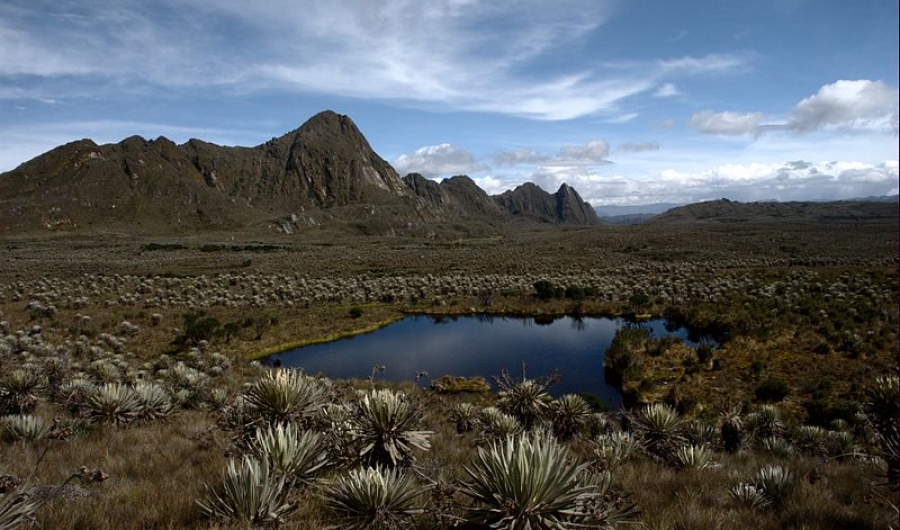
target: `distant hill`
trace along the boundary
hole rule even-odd
[[[629,205],[609,205],[597,206],[594,208],[597,214],[604,218],[624,216],[639,215],[657,215],[676,207],[685,205],[682,203],[651,203],[653,204]]]
[[[881,219],[900,218],[897,201],[883,201],[785,202],[760,202],[744,203],[723,199],[675,207],[653,218],[648,222],[669,224],[706,222],[719,223],[823,221]]]
[[[460,176],[436,183],[414,174],[403,178],[375,152],[350,118],[327,110],[312,117],[298,129],[255,147],[225,147],[194,139],[179,146],[164,137],[149,141],[135,135],[116,144],[99,145],[86,139],[60,146],[0,175],[0,235],[40,231],[174,233],[245,228],[294,232],[314,227],[326,227],[388,234],[397,230],[428,231],[428,226],[454,221],[492,227],[514,219],[579,225],[599,222],[591,207],[565,184],[553,195],[532,184],[501,197],[490,197],[468,177]]]

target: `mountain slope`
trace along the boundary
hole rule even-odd
[[[556,222],[579,225],[590,225],[599,223],[599,218],[591,206],[582,200],[575,190],[564,183],[554,195],[543,190],[538,186],[530,182],[525,183],[494,198],[497,204],[512,216],[524,216],[548,222]]]
[[[475,222],[494,226],[513,217],[586,225],[597,221],[575,191],[564,185],[554,196],[531,184],[512,194],[512,202],[490,197],[469,178],[461,175],[436,183],[414,174],[403,178],[376,153],[351,119],[327,110],[314,116],[297,129],[255,147],[224,147],[193,138],[180,146],[163,137],[150,141],[135,135],[115,144],[98,145],[87,139],[57,147],[0,176],[0,234],[50,230],[139,232],[148,234],[231,229],[252,226],[292,233],[301,227],[329,225],[372,233],[390,233],[399,228],[446,222]]]
[[[695,223],[699,222],[720,223],[771,222],[822,222],[842,220],[888,219],[898,217],[898,208],[895,202],[838,201],[830,202],[764,202],[744,203],[723,199],[676,207],[653,218],[650,223]]]

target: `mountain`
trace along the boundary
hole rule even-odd
[[[562,184],[555,194],[549,194],[533,183],[526,183],[493,198],[497,204],[510,215],[517,216],[522,216],[547,222],[556,222],[579,225],[587,225],[598,224],[600,220],[593,208],[581,199],[577,192],[566,184]]]
[[[653,204],[631,205],[605,205],[595,207],[595,211],[606,220],[607,218],[612,217],[639,215],[657,215],[663,213],[669,209],[684,205],[684,203],[651,203]]]
[[[479,223],[484,227],[494,227],[515,217],[572,224],[595,224],[577,193],[565,184],[554,196],[533,185],[515,196],[532,205],[523,209],[507,208],[507,202],[489,196],[468,177],[458,176],[437,183],[415,174],[401,178],[390,164],[378,156],[350,118],[327,110],[312,117],[299,128],[255,147],[224,147],[193,138],[180,146],[163,137],[150,141],[135,135],[116,144],[99,145],[87,139],[60,146],[0,175],[0,234],[39,231],[117,231],[153,234],[244,228],[293,232],[312,226],[354,230],[366,233],[389,233],[452,221],[456,223]]]
[[[654,218],[649,223],[665,223],[669,224],[706,222],[711,223],[782,222],[821,222],[847,220],[894,219],[900,216],[896,202],[850,201],[816,202],[812,201],[778,202],[760,202],[744,203],[723,199],[719,199],[673,208]]]

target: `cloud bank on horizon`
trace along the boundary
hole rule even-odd
[[[639,3],[604,0],[525,0],[514,4],[471,0],[310,1],[264,0],[250,4],[237,0],[86,0],[76,2],[9,0],[0,6],[0,172],[60,144],[84,137],[111,143],[133,134],[184,141],[193,136],[228,145],[256,145],[297,126],[301,120],[326,107],[352,116],[378,152],[402,173],[417,172],[434,179],[467,173],[489,193],[498,193],[529,180],[552,191],[565,181],[593,204],[681,203],[723,197],[739,200],[837,199],[898,193],[898,7],[896,2],[815,2],[811,0],[771,0],[749,3],[702,0],[687,7],[663,0]]]

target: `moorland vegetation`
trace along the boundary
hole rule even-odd
[[[274,525],[284,528],[538,528],[760,529],[897,528],[900,465],[898,355],[898,226],[896,218],[799,223],[688,223],[577,228],[520,225],[497,237],[438,240],[381,236],[285,235],[233,242],[225,232],[178,238],[28,236],[3,240],[0,267],[0,528],[232,528]],[[382,325],[410,312],[438,314],[595,315],[662,316],[715,336],[716,342],[692,348],[677,340],[653,338],[637,327],[621,330],[606,356],[606,374],[621,387],[630,407],[606,411],[578,395],[551,397],[550,374],[495,374],[493,392],[456,393],[423,388],[413,380],[395,384],[380,380],[375,366],[369,380],[343,381],[295,370],[267,368],[255,360],[293,345],[344,336]]]

